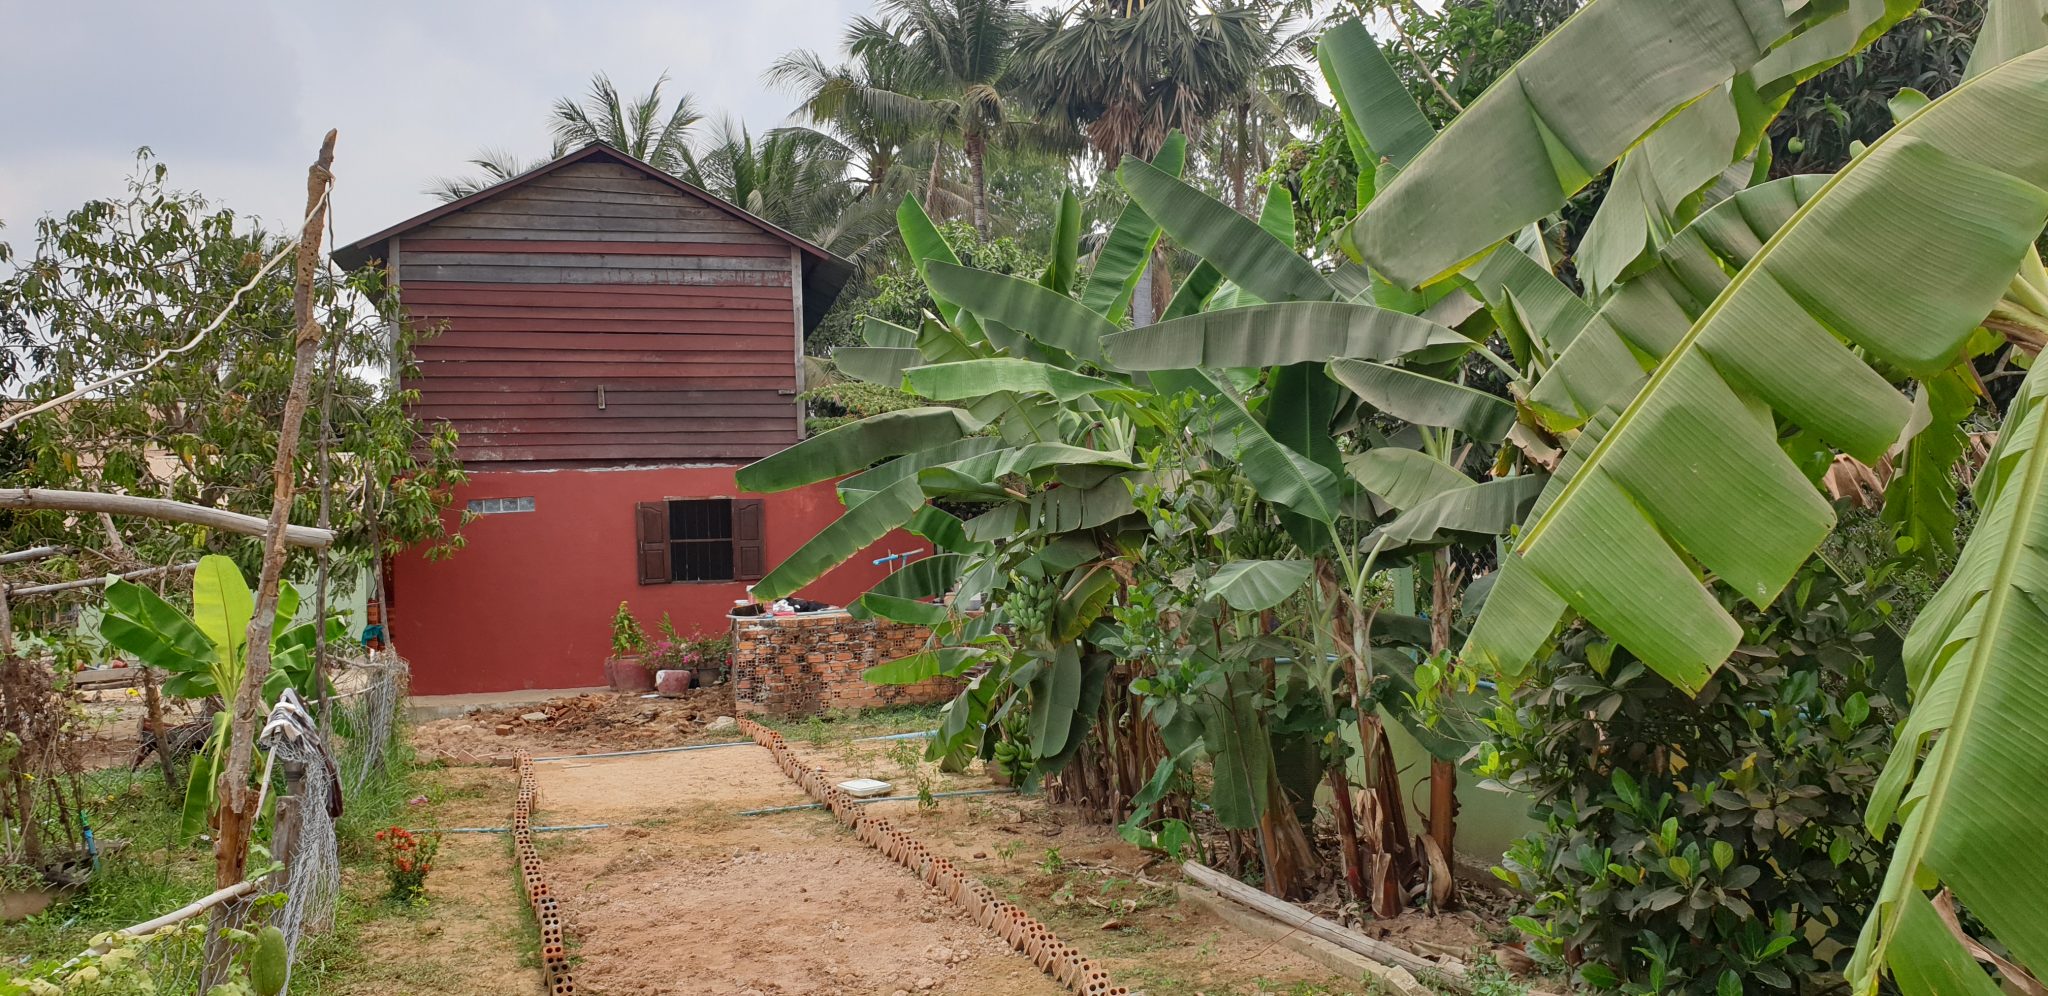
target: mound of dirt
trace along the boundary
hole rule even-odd
[[[730,684],[689,690],[682,698],[643,698],[636,694],[589,694],[484,710],[418,725],[414,732],[414,745],[424,756],[444,756],[456,761],[482,761],[523,752],[540,756],[648,749],[738,737],[735,729],[705,730],[719,718],[734,714]]]

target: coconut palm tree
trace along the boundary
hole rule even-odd
[[[990,143],[1047,146],[1057,145],[1058,136],[1014,116],[1009,94],[1011,55],[1023,16],[1020,0],[881,0],[885,17],[854,43],[856,53],[891,45],[890,37],[900,39],[903,65],[914,72],[899,100],[877,102],[873,105],[906,120],[935,120],[937,131],[959,146],[967,162],[971,181],[972,223],[985,235],[988,230],[986,163]]]
[[[488,188],[543,164],[539,161],[526,161],[507,151],[494,149],[484,149],[468,162],[480,170],[480,174],[457,178],[439,177],[424,191],[446,201],[454,201]]]
[[[645,95],[635,100],[625,100],[605,73],[594,74],[590,90],[580,102],[564,96],[552,108],[550,125],[553,137],[551,159],[593,142],[602,142],[673,175],[684,176],[693,166],[689,130],[702,119],[691,96],[686,93],[667,105],[662,92],[669,79],[665,74],[654,82]],[[439,178],[425,191],[447,201],[460,199],[543,164],[539,161],[527,162],[506,151],[487,149],[469,161],[481,174],[458,178]]]
[[[893,204],[861,197],[859,185],[849,177],[849,164],[858,153],[825,132],[798,128],[772,130],[758,139],[743,125],[725,119],[696,150],[682,178],[767,221],[858,261],[884,240],[893,222]]]
[[[602,142],[673,175],[682,175],[690,166],[689,130],[702,119],[691,96],[685,93],[665,108],[662,91],[669,79],[665,74],[656,80],[645,95],[636,100],[625,101],[605,73],[594,74],[589,92],[580,103],[569,97],[560,98],[553,107],[551,128],[554,136],[554,153],[556,157],[592,142]]]

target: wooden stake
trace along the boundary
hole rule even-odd
[[[149,727],[155,743],[161,769],[168,792],[174,797],[179,791],[175,775],[175,770],[163,720],[162,703],[154,668],[143,666],[142,673]]]
[[[217,791],[220,800],[216,813],[216,884],[226,888],[245,876],[249,842],[256,818],[254,793],[249,786],[254,740],[264,715],[261,689],[271,670],[271,644],[286,548],[286,534],[294,490],[294,465],[323,333],[313,309],[313,284],[325,227],[325,202],[337,133],[331,131],[326,134],[316,161],[308,170],[306,209],[307,220],[297,248],[293,301],[296,332],[294,366],[278,436],[276,457],[272,468],[273,502],[266,529],[253,616],[248,627],[245,671],[234,698],[229,752]]]

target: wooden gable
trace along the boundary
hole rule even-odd
[[[600,146],[438,210],[343,251],[381,254],[400,283],[402,304],[414,328],[439,331],[416,348],[417,368],[404,385],[419,391],[418,415],[456,428],[467,463],[587,465],[683,462],[741,463],[776,451],[799,439],[802,347],[807,311],[823,311],[804,294],[818,283],[821,250]]]

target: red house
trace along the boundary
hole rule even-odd
[[[469,479],[445,514],[469,513],[463,550],[438,561],[407,552],[390,563],[386,594],[390,635],[414,666],[413,690],[422,694],[601,685],[612,613],[625,600],[649,629],[667,612],[682,633],[724,631],[726,613],[752,582],[834,519],[842,509],[829,483],[775,495],[745,495],[734,484],[735,469],[802,439],[803,343],[853,273],[848,261],[612,148],[594,145],[337,250],[335,259],[350,269],[380,259],[399,283],[401,305],[414,325],[443,329],[417,350],[420,418],[454,426]],[[883,571],[859,557],[803,594],[840,605],[864,591]]]

